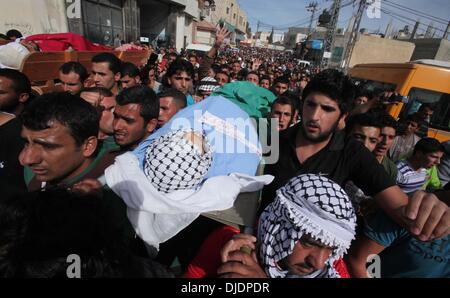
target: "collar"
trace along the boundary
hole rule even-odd
[[[345,144],[345,132],[342,130],[335,132],[329,142],[325,148],[325,150],[330,151],[340,151],[344,148]],[[302,122],[300,122],[287,129],[280,134],[280,139],[284,139],[289,145],[291,149],[296,150],[296,136],[299,129],[301,129]]]

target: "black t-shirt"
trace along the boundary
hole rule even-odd
[[[0,126],[0,189],[1,193],[0,198],[5,199],[12,196],[26,192],[26,188],[24,180],[23,168],[19,162],[18,157],[24,145],[24,143],[20,136],[21,128],[21,124],[19,120],[15,118]]]
[[[381,165],[375,158],[371,152],[359,142],[352,139],[346,139],[343,131],[336,132],[331,139],[328,145],[320,151],[309,158],[302,165],[299,161],[296,154],[296,149],[295,142],[297,133],[300,128],[300,123],[280,133],[279,159],[277,163],[265,166],[265,174],[276,176],[274,181],[263,189],[260,212],[275,199],[276,190],[285,185],[290,179],[301,174],[318,174],[326,177],[334,181],[343,187],[347,181],[353,181],[355,185],[362,189],[366,195],[371,196],[376,194],[396,184],[389,176]]]

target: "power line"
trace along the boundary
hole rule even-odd
[[[403,22],[408,24],[410,25],[412,24],[408,22],[412,22],[414,24],[417,20],[412,19],[408,17],[404,16],[392,11],[388,10],[384,8],[381,8],[381,11],[398,19],[403,21]],[[441,32],[445,32],[445,31],[439,28],[432,26],[430,28]],[[425,24],[421,24],[419,25],[428,26]],[[405,21],[406,20],[408,21]]]
[[[388,6],[394,7],[401,10],[405,10],[409,11],[417,16],[420,16],[424,18],[427,18],[434,21],[439,22],[445,25],[448,23],[448,20],[446,20],[442,18],[428,14],[409,7],[403,6],[405,5],[398,4],[394,2],[388,0],[384,0]]]

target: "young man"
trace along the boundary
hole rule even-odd
[[[419,129],[419,127],[421,120],[418,115],[414,114],[408,116],[405,121],[405,125],[404,130],[397,136],[395,138],[391,148],[390,147],[389,154],[390,159],[396,162],[403,158],[414,149],[414,147],[420,139],[416,134]]]
[[[221,253],[224,264],[218,269],[218,274],[228,278],[241,278],[245,277],[256,278],[339,278],[346,274],[346,270],[339,270],[339,261],[347,251],[355,234],[356,217],[350,201],[345,192],[340,186],[323,176],[305,174],[294,178],[280,189],[274,201],[264,210],[259,221],[257,239],[249,235],[240,235],[226,244]],[[254,251],[247,253],[242,251],[242,245]]]
[[[71,61],[63,64],[59,70],[59,79],[61,82],[64,91],[75,95],[79,94],[84,85],[85,80],[88,78],[88,73],[86,69],[83,65],[78,62]]]
[[[122,91],[116,98],[117,104],[114,111],[114,119],[113,123],[114,135],[114,139],[121,149],[126,151],[135,149],[139,143],[149,136],[156,128],[159,114],[159,101],[154,91],[146,86],[135,86]]]
[[[230,77],[227,72],[222,71],[218,71],[215,76],[216,81],[218,82],[221,87],[222,87],[226,84],[230,82]]]
[[[407,194],[411,194],[416,191],[422,189],[427,178],[427,170],[439,164],[445,150],[443,146],[439,142],[439,141],[433,138],[423,138],[414,147],[413,155],[406,160],[402,160],[397,163],[398,172],[397,183],[400,188]]]
[[[111,91],[114,95],[118,94],[120,90],[119,85],[119,81],[121,77],[121,72],[120,74],[121,66],[121,60],[111,53],[105,53],[96,54],[92,59],[92,78],[94,81],[96,87],[102,87],[107,89]]]
[[[277,97],[281,96],[282,95],[289,90],[289,79],[286,77],[283,76],[276,79],[275,79],[274,83],[272,87],[272,90]]]
[[[265,75],[263,75],[262,77],[261,75],[260,83],[260,87],[264,88],[269,90],[271,85],[271,80],[269,76]]]
[[[186,107],[187,103],[186,96],[181,92],[175,89],[169,89],[159,94],[158,94],[160,109],[158,120],[158,127],[161,127],[168,122],[169,122],[172,117],[182,109]]]
[[[419,130],[415,133],[421,138],[427,137],[430,120],[432,116],[434,113],[434,108],[432,104],[424,103],[419,107],[419,109],[416,114],[421,120],[421,121],[419,128]]]
[[[135,86],[140,85],[142,82],[140,72],[138,68],[132,63],[128,62],[123,62],[125,63],[122,63],[121,71],[121,75],[120,82],[122,90]]]
[[[312,173],[326,176],[341,185],[350,180],[363,190],[366,195],[372,196],[385,211],[398,222],[408,227],[423,240],[428,240],[432,234],[436,237],[447,235],[450,231],[450,208],[440,201],[433,195],[421,192],[409,199],[386,173],[371,153],[355,140],[346,140],[343,132],[337,130],[338,126],[344,122],[354,96],[354,87],[350,79],[337,70],[325,70],[315,76],[305,88],[302,115],[302,122],[280,133],[279,161],[271,165],[266,165],[265,172],[274,176],[274,181],[263,190],[262,209],[275,197],[276,190],[282,186],[290,179],[296,175],[303,173]],[[424,213],[424,207],[432,211]],[[412,219],[413,225],[407,222]]]
[[[15,115],[19,115],[24,108],[30,98],[31,92],[31,84],[28,78],[22,73],[16,70],[10,69],[0,69],[0,111],[10,113]]]
[[[195,102],[191,94],[188,94],[192,88],[194,75],[194,69],[189,61],[182,59],[176,59],[170,66],[168,70],[166,75],[167,81],[164,87],[169,88],[174,88],[186,95],[187,99],[187,105],[193,105]]]
[[[246,77],[246,80],[253,83],[258,86],[259,86],[260,82],[260,79],[258,73],[254,71],[252,71],[248,73]]]
[[[387,153],[391,147],[394,139],[396,135],[397,125],[397,121],[393,117],[386,113],[380,116],[381,128],[380,139],[373,153],[377,160],[383,167],[390,177],[396,182],[398,172],[397,168],[394,162],[387,157]]]
[[[289,97],[281,96],[274,101],[271,109],[270,118],[278,119],[278,131],[283,131],[290,127],[294,122],[296,111],[294,102]]]

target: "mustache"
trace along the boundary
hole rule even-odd
[[[307,126],[311,126],[316,128],[320,128],[320,125],[315,121],[309,120],[311,121],[307,121],[306,124]]]

